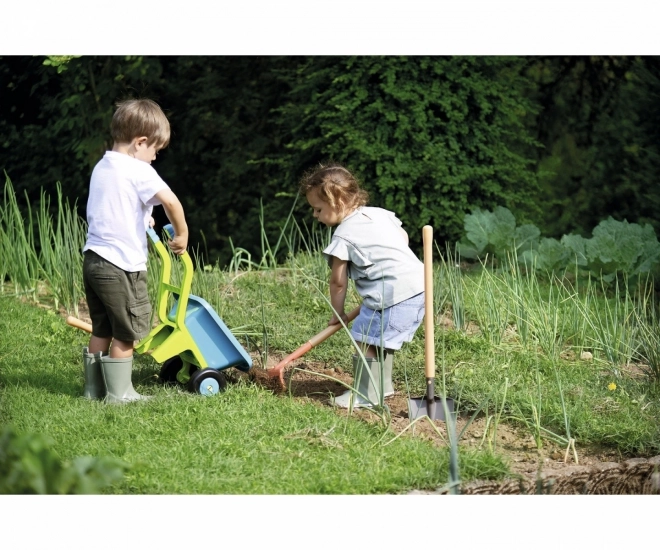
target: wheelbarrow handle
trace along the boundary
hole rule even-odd
[[[85,331],[91,334],[92,330],[92,325],[83,321],[72,316],[68,316],[66,319],[66,323],[71,326]]]
[[[155,244],[160,242],[160,238],[154,229],[150,227],[147,228],[147,233],[151,240]],[[168,225],[163,226],[163,230],[169,235],[170,239],[173,239],[175,235],[173,226],[170,224],[166,224]]]

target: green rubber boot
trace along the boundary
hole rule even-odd
[[[101,368],[107,392],[105,399],[105,403],[118,404],[127,403],[135,401],[149,399],[149,397],[143,396],[137,393],[134,389],[131,381],[133,357],[121,358],[111,358],[108,356],[101,357]]]
[[[385,365],[381,366],[381,362],[376,358],[365,358],[366,366],[358,355],[353,355],[353,370],[355,374],[354,387],[358,390],[348,390],[339,396],[333,399],[333,405],[343,408],[350,408],[352,400],[352,408],[370,408],[380,403],[379,399],[381,388],[381,372],[385,375]],[[384,391],[385,396],[393,394],[393,387],[390,392]],[[389,387],[391,387],[391,370]]]
[[[101,362],[102,353],[98,352],[95,354],[89,353],[89,347],[84,347],[82,351],[84,368],[84,383],[83,396],[88,399],[103,399],[106,394],[106,389],[105,384],[101,370]]]

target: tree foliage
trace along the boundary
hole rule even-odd
[[[536,220],[551,236],[571,232],[586,234],[603,219],[612,216],[620,221],[652,224],[656,231],[660,231],[657,213],[660,202],[660,191],[657,182],[660,172],[660,142],[658,138],[658,98],[660,94],[660,57],[611,56],[573,56],[569,57],[543,57],[530,59],[526,73],[537,84],[532,96],[542,108],[536,127],[536,137],[546,147],[539,157],[541,192],[538,198],[543,205],[543,215]]]
[[[455,240],[460,236],[464,215],[470,207],[503,204],[522,211],[532,208],[536,185],[535,174],[529,168],[534,141],[524,131],[525,117],[533,114],[533,105],[524,97],[519,67],[521,60],[516,58],[438,57],[349,57],[345,58],[311,58],[299,69],[287,103],[279,109],[282,124],[289,125],[288,156],[279,155],[279,162],[301,172],[327,157],[342,162],[357,173],[372,196],[372,203],[396,212],[411,231],[412,240],[419,245],[422,225],[432,224],[439,239]]]
[[[2,138],[0,149],[0,168],[6,170],[15,183],[18,191],[26,190],[31,198],[38,198],[41,188],[54,191],[57,180],[62,183],[64,192],[71,198],[86,197],[91,170],[107,148],[111,147],[109,126],[115,103],[121,99],[140,94],[149,95],[160,76],[160,62],[155,58],[86,56],[57,61],[53,57],[0,57],[0,74],[2,81],[0,88],[0,134]]]
[[[334,159],[354,170],[371,195],[371,203],[397,212],[410,232],[413,246],[420,245],[420,227],[431,223],[439,240],[456,241],[462,236],[464,216],[474,209],[508,208],[521,222],[534,223],[548,236],[587,232],[608,216],[634,223],[650,223],[658,232],[659,174],[657,97],[660,93],[660,64],[655,57],[583,57],[277,56],[158,56],[19,56],[0,58],[0,166],[11,178],[18,192],[37,202],[42,189],[53,195],[59,180],[64,195],[77,203],[84,217],[90,170],[110,145],[109,124],[116,101],[128,97],[150,97],[160,104],[172,122],[172,142],[153,165],[182,200],[191,229],[191,244],[225,265],[231,258],[232,242],[258,256],[261,251],[261,223],[270,239],[276,237],[293,204],[301,174],[323,160]],[[304,200],[298,200],[294,216],[311,222]]]

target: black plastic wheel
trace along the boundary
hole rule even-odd
[[[164,362],[161,368],[159,376],[160,381],[164,383],[176,383],[177,381],[176,376],[183,366],[183,360],[178,356],[176,356],[171,358]]]
[[[196,370],[191,376],[189,383],[189,388],[192,392],[207,396],[211,396],[224,391],[226,384],[225,375],[214,369],[206,368],[207,369]]]

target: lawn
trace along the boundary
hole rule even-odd
[[[133,378],[136,388],[153,399],[117,408],[82,398],[82,349],[89,335],[65,324],[63,314],[82,315],[81,259],[78,253],[84,239],[84,223],[63,203],[54,224],[43,206],[35,216],[38,239],[32,234],[10,192],[1,211],[0,316],[0,416],[6,429],[3,445],[14,459],[15,477],[8,477],[5,492],[97,492],[120,495],[346,495],[395,494],[442,488],[453,491],[474,480],[500,480],[513,473],[512,457],[502,443],[505,430],[526,442],[529,461],[541,463],[556,452],[574,462],[599,451],[618,458],[652,457],[660,453],[657,303],[647,281],[605,283],[576,273],[537,275],[516,266],[505,269],[475,264],[462,266],[437,250],[433,273],[437,391],[455,399],[459,424],[412,422],[404,412],[388,407],[366,414],[340,414],[320,398],[276,393],[246,377],[232,377],[225,392],[208,398],[159,381],[160,365],[147,355],[136,355]],[[274,245],[265,242],[261,260],[257,261],[239,247],[227,269],[204,264],[194,250],[193,294],[206,299],[253,358],[255,370],[271,365],[325,327],[332,313],[327,298],[328,267],[317,251],[329,234],[323,231],[305,232],[292,225]],[[396,354],[393,375],[400,402],[424,394],[424,330],[420,328],[413,341]],[[306,354],[304,361],[350,384],[353,344],[347,331],[341,331]],[[150,254],[150,295],[155,305],[159,268],[157,254]],[[347,310],[360,303],[352,291]],[[175,260],[175,279],[182,274]]]

